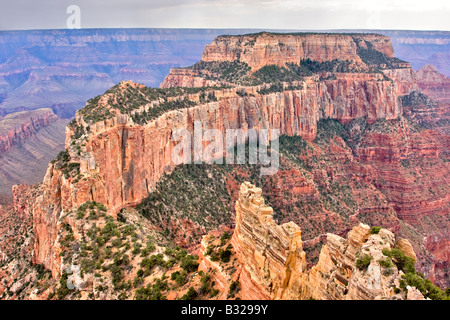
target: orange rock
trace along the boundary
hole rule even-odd
[[[291,222],[279,225],[274,222],[272,216],[272,208],[265,205],[261,189],[245,181],[241,186],[239,198],[236,202],[236,227],[232,237],[232,243],[242,268],[239,279],[242,299],[306,299],[310,298],[332,300],[349,300],[385,299],[394,298],[393,282],[400,280],[400,274],[395,266],[386,273],[378,262],[385,257],[382,252],[384,248],[391,249],[395,242],[395,235],[387,229],[381,229],[378,234],[370,234],[370,227],[361,223],[350,231],[346,239],[333,234],[327,234],[327,243],[321,250],[318,263],[309,270],[306,269],[305,253],[302,246],[301,231],[297,225]],[[357,258],[367,254],[372,258],[364,271],[357,268]],[[402,239],[403,247],[412,247],[407,240]],[[407,296],[407,299],[420,299],[419,295]]]
[[[356,36],[341,34],[307,34],[289,35],[264,33],[254,35],[234,36],[221,36],[216,38],[211,44],[207,45],[202,56],[202,61],[232,61],[239,60],[248,64],[251,68],[254,71],[266,65],[274,65],[282,66],[288,63],[293,63],[298,64],[300,60],[309,58],[318,61],[329,61],[334,59],[347,60],[352,60],[360,65],[364,64],[361,59],[357,54],[357,48],[356,41],[363,43],[362,39],[370,42],[375,49],[391,57],[393,56],[393,48],[389,38],[381,35],[356,35]]]

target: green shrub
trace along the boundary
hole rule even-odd
[[[197,263],[198,256],[188,255],[183,258],[180,266],[189,273],[192,272],[196,271],[199,265],[198,261]]]
[[[379,263],[382,267],[387,268],[391,268],[395,265],[391,262],[393,261],[388,257],[387,258],[378,260]]]
[[[194,300],[198,297],[198,293],[197,292],[193,287],[189,287],[189,288],[186,294],[183,295],[181,299],[184,300]]]
[[[166,300],[166,296],[163,295],[160,288],[165,286],[158,282],[157,284],[150,285],[150,284],[143,288],[137,289],[135,295],[135,299],[138,300]],[[167,286],[167,281],[166,284]]]
[[[203,295],[209,293],[211,289],[210,279],[210,275],[208,274],[203,274],[201,278],[201,282],[202,284],[199,290],[199,293]]]
[[[187,275],[187,274],[185,270],[180,271],[182,272],[178,271],[174,272],[171,274],[171,280],[175,281],[179,287],[180,286],[181,286],[188,282]]]
[[[237,293],[240,289],[239,282],[240,281],[237,280],[233,281],[230,285],[229,290],[229,294],[233,294]]]
[[[225,245],[228,240],[231,239],[231,236],[229,232],[224,232],[221,237],[220,239],[221,243],[221,246]]]
[[[370,231],[371,234],[378,234],[382,227],[373,226]]]
[[[166,266],[166,264],[163,258],[163,254],[159,253],[160,254],[153,255],[149,258],[144,258],[141,262],[141,267],[145,269],[148,272],[152,270],[155,266],[159,266],[164,267]]]
[[[362,258],[358,258],[356,262],[356,267],[360,270],[367,270],[368,266],[370,265],[371,261],[374,258],[370,255],[366,254],[364,254]]]
[[[433,300],[449,300],[450,298],[443,290],[433,284],[430,280],[426,279],[415,273],[409,272],[403,276],[405,280],[406,284],[416,288],[425,296],[423,297],[429,298]]]
[[[220,291],[217,289],[211,289],[210,294],[209,293],[210,298],[212,298],[218,295]]]
[[[224,249],[226,250],[220,249],[219,252],[219,256],[221,261],[225,263],[226,263],[230,261],[231,252],[229,248]]]
[[[415,273],[414,261],[412,258],[408,257],[399,249],[394,248],[390,251],[386,249],[383,249],[382,253],[387,256],[391,258],[392,260],[396,265],[399,270],[401,270],[406,273]]]
[[[126,219],[124,215],[120,212],[117,214],[117,219],[119,222],[126,223]]]

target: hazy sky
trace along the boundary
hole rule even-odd
[[[279,29],[381,29],[450,30],[450,0],[283,0],[124,0],[0,0],[0,30],[67,28],[67,20],[70,15],[66,13],[68,6],[77,5],[80,9],[80,28],[162,27],[175,28],[256,28]]]

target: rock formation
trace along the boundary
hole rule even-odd
[[[444,75],[438,72],[435,66],[431,65],[426,65],[416,72],[415,76],[417,80],[418,86],[425,94],[434,100],[440,102],[450,103],[450,79]]]
[[[353,228],[345,239],[333,234],[327,234],[327,243],[321,250],[318,263],[309,270],[306,269],[305,253],[302,248],[301,231],[299,226],[291,222],[279,225],[273,221],[272,208],[265,205],[260,189],[247,182],[242,184],[236,206],[236,227],[232,238],[237,257],[242,267],[239,279],[242,299],[305,299],[346,300],[402,299],[401,295],[394,292],[395,283],[399,281],[401,272],[393,265],[386,269],[380,265],[380,260],[388,258],[381,252],[396,247],[406,251],[408,255],[414,255],[409,242],[404,239],[398,239],[397,246],[394,233],[386,229],[382,229],[372,235],[370,226],[361,224]],[[370,256],[370,261],[363,270],[357,267],[357,260],[364,255]],[[407,299],[424,298],[421,294],[416,295],[409,289]]]
[[[10,114],[0,119],[0,158],[13,146],[22,143],[40,130],[40,128],[45,127],[58,120],[58,118],[51,109],[47,108],[28,112],[26,111]]]
[[[395,86],[389,81],[381,81],[377,75],[349,75],[323,82],[305,81],[305,89],[256,95],[256,88],[246,88],[247,92],[255,96],[241,97],[236,94],[238,89],[214,90],[214,95],[219,101],[200,104],[187,108],[168,112],[144,125],[134,125],[131,116],[124,114],[119,114],[113,118],[94,123],[87,123],[80,114],[76,116],[77,125],[85,128],[89,127],[89,135],[84,142],[73,140],[74,131],[73,127],[68,127],[66,145],[71,157],[79,163],[80,178],[65,178],[61,170],[51,163],[44,180],[44,190],[48,190],[36,202],[35,217],[46,217],[50,205],[54,216],[59,217],[62,209],[66,211],[87,201],[96,201],[106,204],[114,213],[126,206],[136,204],[143,200],[164,172],[170,172],[174,165],[171,159],[171,152],[176,143],[170,138],[174,129],[182,128],[192,132],[194,120],[202,121],[204,129],[214,128],[223,132],[227,129],[239,128],[258,129],[263,128],[280,129],[281,134],[300,135],[310,140],[314,139],[317,130],[316,123],[322,117],[330,117],[345,121],[366,116],[370,122],[380,118],[394,119],[401,114],[401,105],[395,95]],[[42,262],[46,261],[47,251],[52,249],[52,241],[41,241],[38,235],[36,260]],[[137,85],[123,82],[117,87],[120,91]],[[47,219],[38,218],[38,226]],[[198,101],[198,94],[188,98]],[[47,246],[45,250],[38,249],[40,245]]]
[[[243,183],[240,188],[239,197],[236,203],[236,226],[233,236],[233,245],[243,266],[240,277],[243,299],[289,299],[296,298],[294,284],[299,281],[299,277],[306,271],[306,263],[305,254],[302,249],[301,230],[295,223],[291,222],[279,225],[273,220],[273,209],[265,205],[261,189],[255,187],[249,183]]]
[[[253,71],[257,70],[266,65],[275,65],[282,66],[288,63],[293,63],[298,64],[301,59],[309,59],[321,62],[335,60],[354,60],[356,64],[360,65],[364,64],[357,52],[358,44],[367,48],[366,42],[370,43],[376,50],[385,54],[389,57],[393,57],[394,53],[390,38],[379,35],[356,35],[354,36],[346,34],[295,34],[291,35],[287,34],[259,33],[261,34],[238,36],[222,36],[218,37],[210,44],[206,46],[202,57],[202,61],[234,61],[239,60],[248,64]]]

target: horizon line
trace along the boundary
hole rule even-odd
[[[347,28],[337,29],[292,29],[288,28],[284,29],[275,29],[234,27],[226,28],[208,28],[202,27],[200,28],[190,27],[121,27],[90,27],[86,28],[73,29],[65,28],[52,28],[30,29],[0,29],[0,32],[11,32],[44,31],[68,31],[73,32],[87,30],[126,30],[124,29],[133,30],[149,30],[153,29],[164,30],[255,30],[272,32],[274,31],[297,32],[315,32],[344,31],[353,31],[357,30],[366,31],[391,31],[393,32],[398,31],[421,32],[437,32],[450,33],[450,30],[428,29],[382,29],[373,29],[355,28],[351,29]]]

